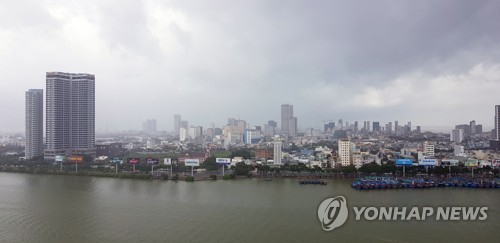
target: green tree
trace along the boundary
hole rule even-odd
[[[216,158],[212,156],[206,159],[201,166],[201,168],[205,168],[207,171],[211,171],[218,170],[220,166],[220,165],[216,163]]]
[[[232,158],[237,157],[243,157],[245,159],[249,159],[255,157],[254,152],[248,149],[240,149],[232,152],[231,155]]]
[[[342,167],[341,171],[344,173],[355,173],[357,171],[354,165],[350,165],[348,166]]]
[[[248,175],[251,169],[251,167],[247,165],[243,162],[240,162],[235,165],[234,172],[237,175]]]
[[[373,162],[372,163],[366,164],[363,165],[359,170],[360,172],[365,173],[380,173],[381,171],[381,166]]]
[[[396,171],[396,166],[393,164],[383,164],[379,167],[381,168],[381,172],[384,173],[395,173]]]

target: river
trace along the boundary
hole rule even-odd
[[[328,180],[328,185],[299,185],[296,179],[276,179],[270,182],[259,179],[249,179],[185,182],[51,175],[0,173],[0,241],[5,242],[217,242],[474,242],[500,242],[500,189],[435,188],[431,189],[406,189],[359,191],[350,188],[350,180]],[[484,221],[439,221],[432,219],[421,221],[379,221],[355,220],[354,214],[350,210],[348,220],[344,225],[330,232],[323,231],[317,215],[318,206],[324,199],[340,195],[345,196],[349,206],[408,206],[461,206],[488,207],[488,219]]]

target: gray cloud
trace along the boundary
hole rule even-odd
[[[500,34],[497,30],[500,8],[499,1],[238,1],[72,1],[11,1],[0,3],[0,62],[3,78],[0,84],[0,103],[0,112],[13,118],[0,122],[0,131],[23,131],[24,91],[30,88],[43,88],[45,71],[89,72],[97,75],[97,129],[138,129],[142,120],[156,118],[161,129],[171,130],[173,113],[180,113],[193,124],[208,125],[223,125],[227,117],[238,117],[258,126],[270,119],[279,120],[280,103],[294,103],[300,127],[319,126],[322,120],[343,118],[347,120],[411,121],[424,126],[450,126],[474,119],[492,128],[492,108],[498,101],[492,90],[500,89]]]

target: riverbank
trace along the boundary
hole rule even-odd
[[[167,172],[155,172],[152,176],[151,172],[141,171],[132,172],[130,171],[119,171],[118,173],[109,171],[96,171],[82,170],[78,171],[65,169],[61,170],[57,168],[18,167],[0,166],[0,172],[38,174],[64,175],[83,176],[118,178],[152,180],[168,180],[203,181],[208,180],[256,178],[268,179],[277,178],[283,178],[303,180],[332,179],[358,179],[370,176],[362,173],[312,173],[290,172],[254,172],[247,175],[241,175],[237,176],[232,174],[227,174],[224,176],[215,172],[210,172],[194,173],[194,177],[188,172],[175,172],[171,175]],[[470,177],[469,174],[457,173],[452,175],[452,177]],[[495,178],[494,175],[476,175],[477,178]],[[420,177],[434,177],[438,175],[433,175],[420,175]],[[447,177],[450,175],[446,174],[447,175],[439,175],[441,177]],[[410,178],[415,175],[409,175],[406,177]]]

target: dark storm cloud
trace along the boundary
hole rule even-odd
[[[208,125],[213,122],[221,126],[229,116],[238,116],[257,126],[271,119],[278,120],[280,103],[293,103],[301,128],[318,125],[319,121],[328,119],[361,120],[410,120],[423,125],[451,125],[475,119],[491,127],[491,111],[496,102],[493,91],[500,89],[500,33],[497,29],[500,18],[500,2],[496,1],[121,1],[103,1],[12,1],[0,3],[0,66],[5,67],[3,76],[17,85],[2,80],[1,101],[14,100],[15,109],[1,108],[0,112],[13,114],[13,122],[3,121],[1,130],[22,130],[23,93],[25,89],[44,87],[44,72],[54,70],[95,73],[97,81],[97,127],[117,129],[139,128],[141,121],[151,117],[158,118],[160,129],[171,129],[173,113],[180,113],[193,124]],[[107,111],[126,106],[128,110],[119,121]],[[447,119],[432,116],[423,111],[437,112]],[[466,102],[456,97],[475,96]],[[449,112],[464,109],[469,113]]]

